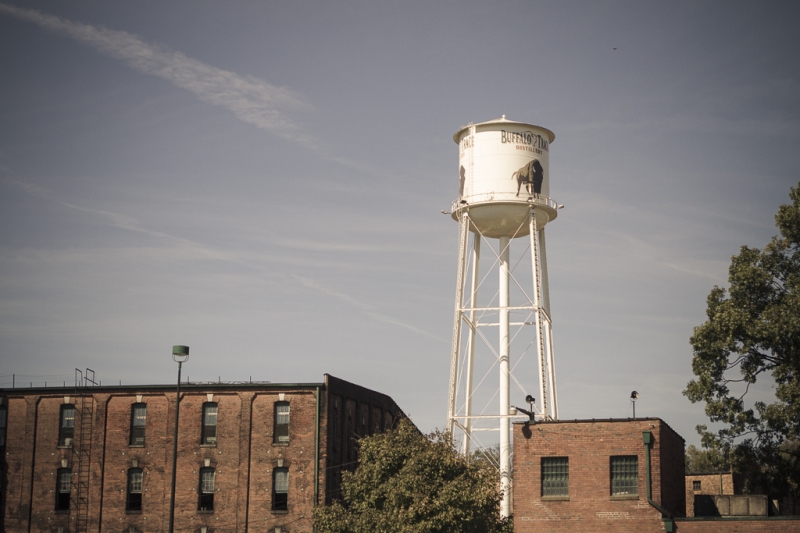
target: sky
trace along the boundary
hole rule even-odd
[[[560,418],[630,417],[630,391],[638,390],[637,416],[661,417],[691,444],[699,443],[694,427],[707,421],[702,408],[681,395],[692,374],[690,332],[705,319],[705,300],[713,285],[726,286],[729,260],[743,245],[762,247],[777,233],[773,216],[800,178],[800,4],[793,2],[532,2],[419,2],[5,1],[0,4],[0,386],[72,382],[75,368],[91,368],[103,384],[172,383],[177,377],[170,347],[179,343],[192,347],[182,375],[193,381],[321,382],[324,372],[388,394],[425,431],[445,426],[459,226],[443,213],[458,194],[458,148],[451,136],[465,124],[501,117],[543,126],[556,133],[550,148],[550,196],[565,207],[547,228],[547,250]],[[769,383],[751,390],[751,398],[770,398]]]

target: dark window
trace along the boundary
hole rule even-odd
[[[59,446],[72,446],[74,437],[75,411],[75,407],[72,405],[62,405],[60,411]]]
[[[131,511],[142,511],[143,471],[141,468],[132,468],[128,470],[127,499],[126,506],[126,510]]]
[[[375,408],[372,412],[372,434],[378,434],[381,430],[381,411]]]
[[[694,480],[693,483],[693,490],[697,491],[701,490],[701,481],[699,480]]]
[[[351,460],[352,458],[353,447],[352,430],[352,413],[348,411],[347,418],[345,424],[344,446],[345,448],[344,455],[346,459]]]
[[[275,402],[275,409],[274,432],[274,443],[289,443],[290,406],[288,402]]]
[[[216,445],[218,409],[217,403],[207,402],[203,404],[202,438],[201,444],[210,445]]]
[[[281,467],[279,468],[275,468],[273,472],[273,484],[272,507],[273,510],[288,510],[288,490],[289,486],[288,477],[288,469]]]
[[[0,406],[0,447],[4,447],[6,443],[6,438],[7,416],[7,410],[6,406]]]
[[[341,437],[340,433],[339,423],[340,425],[339,416],[339,410],[337,405],[333,409],[332,416],[333,420],[332,421],[333,432],[332,447],[333,451],[338,452],[339,446],[339,441]]]
[[[542,482],[542,497],[565,496],[569,496],[569,466],[567,457],[544,457],[541,462]]]
[[[60,469],[57,471],[56,490],[56,494],[55,511],[69,511],[70,507],[71,485],[71,470],[67,469]]]
[[[132,405],[131,414],[131,428],[129,445],[145,445],[146,413],[146,404],[142,403],[136,403]]]
[[[620,496],[631,495],[638,495],[638,456],[617,456],[611,458],[611,494]]]
[[[199,495],[198,510],[203,511],[214,511],[215,471],[213,467],[206,467],[200,469],[200,488]]]

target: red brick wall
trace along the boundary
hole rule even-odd
[[[26,531],[31,508],[30,501],[34,447],[36,432],[36,411],[38,396],[4,398],[8,408],[7,414],[6,463],[6,493],[3,500],[5,506],[4,513],[5,527],[7,531]]]
[[[763,519],[676,519],[674,532],[679,533],[746,533],[769,532],[795,532],[800,531],[800,519],[765,518]]]
[[[664,531],[662,515],[647,502],[645,449],[642,437],[642,431],[651,431],[654,438],[651,447],[652,481],[653,501],[682,513],[684,507],[682,470],[683,464],[683,440],[659,419],[635,419],[637,420],[552,422],[540,423],[529,426],[514,424],[514,520],[516,533],[573,531],[590,532],[625,531]],[[549,501],[541,497],[541,458],[548,457],[569,457],[569,500]],[[638,457],[638,495],[630,499],[616,499],[611,496],[610,481],[610,456],[634,455]],[[679,456],[680,472],[668,467],[662,474],[662,466]]]
[[[326,384],[246,386],[190,385],[181,389],[175,522],[176,531],[197,532],[203,525],[211,532],[254,530],[272,532],[278,527],[293,533],[311,532],[315,490],[315,465],[319,476],[318,503],[326,502],[330,459],[327,454],[335,435],[328,433],[329,394],[334,388],[341,408],[350,407],[353,433],[371,431],[403,414],[389,397],[326,375]],[[132,526],[138,531],[167,531],[169,512],[175,408],[175,389],[168,386],[100,387],[92,390],[93,420],[88,517],[90,531],[127,531]],[[7,478],[1,497],[0,531],[54,533],[60,526],[73,531],[76,517],[74,501],[69,512],[55,513],[56,473],[64,459],[77,481],[78,421],[77,417],[74,447],[58,447],[60,409],[66,394],[79,410],[72,388],[51,390],[0,390],[0,401],[8,407],[7,440],[3,465]],[[200,471],[207,463],[215,469],[214,512],[198,511]],[[135,465],[143,470],[142,512],[126,512],[128,470]],[[288,511],[272,510],[273,470],[281,465],[289,471]],[[216,445],[201,445],[202,407],[207,400],[218,403],[217,438]],[[274,443],[274,404],[282,400],[290,403],[289,443]],[[140,402],[147,406],[144,446],[130,446],[131,405]],[[337,467],[344,461],[343,453],[352,442],[344,430],[344,411],[340,414]],[[315,391],[320,390],[319,464],[315,464],[317,400]]]
[[[314,502],[314,478],[316,399],[315,388],[285,389],[284,400],[291,404],[289,445],[273,443],[274,405],[282,391],[183,390],[181,399],[176,486],[175,531],[197,531],[204,525],[211,531],[242,531],[248,522],[262,530],[273,531],[277,527],[294,532],[311,531]],[[175,405],[175,392],[142,391],[139,399],[135,393],[94,393],[94,420],[89,499],[89,531],[127,531],[132,525],[138,531],[166,531],[169,513]],[[4,399],[8,406],[7,482],[3,499],[5,507],[3,525],[6,531],[51,532],[61,527],[73,531],[76,517],[74,501],[69,512],[55,512],[56,473],[64,459],[73,472],[73,481],[77,481],[77,465],[73,451],[78,449],[78,428],[74,447],[58,447],[59,415],[64,396],[20,395]],[[272,511],[272,471],[279,463],[289,469],[289,511]],[[201,445],[202,407],[209,392],[218,406],[217,445]],[[199,472],[206,462],[215,469],[214,512],[198,511]],[[134,467],[134,461],[143,471],[142,512],[126,512],[128,469]],[[146,403],[145,445],[129,446],[132,403]],[[324,483],[324,464],[320,464],[321,483]]]
[[[733,474],[729,473],[719,473],[717,474],[697,474],[685,476],[686,512],[687,517],[694,517],[694,495],[707,495],[734,494]],[[701,481],[701,490],[693,490],[693,481]]]
[[[274,403],[280,400],[278,394],[259,394],[253,401],[253,427],[251,435],[251,470],[249,524],[258,530],[273,531],[275,527],[281,527],[294,531],[312,531],[314,480],[315,429],[314,425],[316,404],[314,392],[286,392],[284,399],[290,403],[291,416],[289,445],[273,443],[274,413]],[[280,460],[289,472],[289,512],[272,511],[272,491],[273,469],[279,466]]]
[[[657,464],[653,458],[653,470],[660,470],[661,484],[661,492],[658,498],[654,490],[654,498],[666,509],[671,512],[673,516],[681,516],[685,511],[686,503],[685,480],[685,466],[684,439],[663,422],[659,423],[659,433],[654,435],[656,441],[653,446],[654,453],[657,449],[660,459]]]

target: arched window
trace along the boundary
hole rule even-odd
[[[205,467],[200,469],[200,485],[198,505],[198,510],[203,511],[214,511],[215,469],[212,467]]]
[[[131,418],[130,437],[129,444],[135,446],[143,446],[145,443],[146,415],[146,404],[142,403],[133,403],[131,410]]]
[[[215,445],[217,437],[217,429],[218,407],[217,403],[211,402],[207,402],[203,404],[203,414],[202,427],[201,444],[206,445]]]
[[[56,491],[55,511],[69,511],[70,507],[71,487],[71,469],[63,468],[57,471],[56,484]]]
[[[68,404],[61,405],[60,414],[59,439],[58,444],[60,446],[72,446],[74,438],[75,410],[74,405]]]
[[[140,468],[132,468],[128,470],[127,492],[126,509],[128,511],[142,511],[143,480],[143,470]]]
[[[289,443],[290,407],[289,402],[280,401],[275,403],[274,428],[274,443]]]
[[[273,481],[272,504],[272,510],[288,510],[288,490],[289,486],[288,475],[288,468],[282,467],[278,467],[273,470]]]

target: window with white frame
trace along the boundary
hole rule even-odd
[[[126,510],[129,511],[142,511],[143,480],[143,470],[140,468],[132,468],[128,470],[128,476]]]
[[[215,445],[217,440],[217,431],[218,409],[217,403],[211,402],[205,402],[203,406],[202,437],[201,444],[208,445]]]
[[[58,444],[60,446],[72,446],[74,438],[75,413],[75,409],[74,405],[66,404],[61,406],[60,413],[59,439]]]
[[[70,507],[71,489],[71,469],[63,468],[57,471],[56,486],[56,492],[55,511],[69,511]]]
[[[215,469],[212,467],[206,467],[200,469],[200,486],[198,506],[198,510],[203,511],[214,511]]]
[[[280,467],[273,470],[273,484],[272,507],[273,510],[288,510],[288,495],[289,483],[288,468]]]
[[[274,443],[289,443],[290,407],[289,402],[280,401],[275,403],[274,430]]]
[[[133,403],[131,410],[131,423],[129,444],[133,446],[143,446],[145,443],[146,415],[146,404],[142,403]]]

